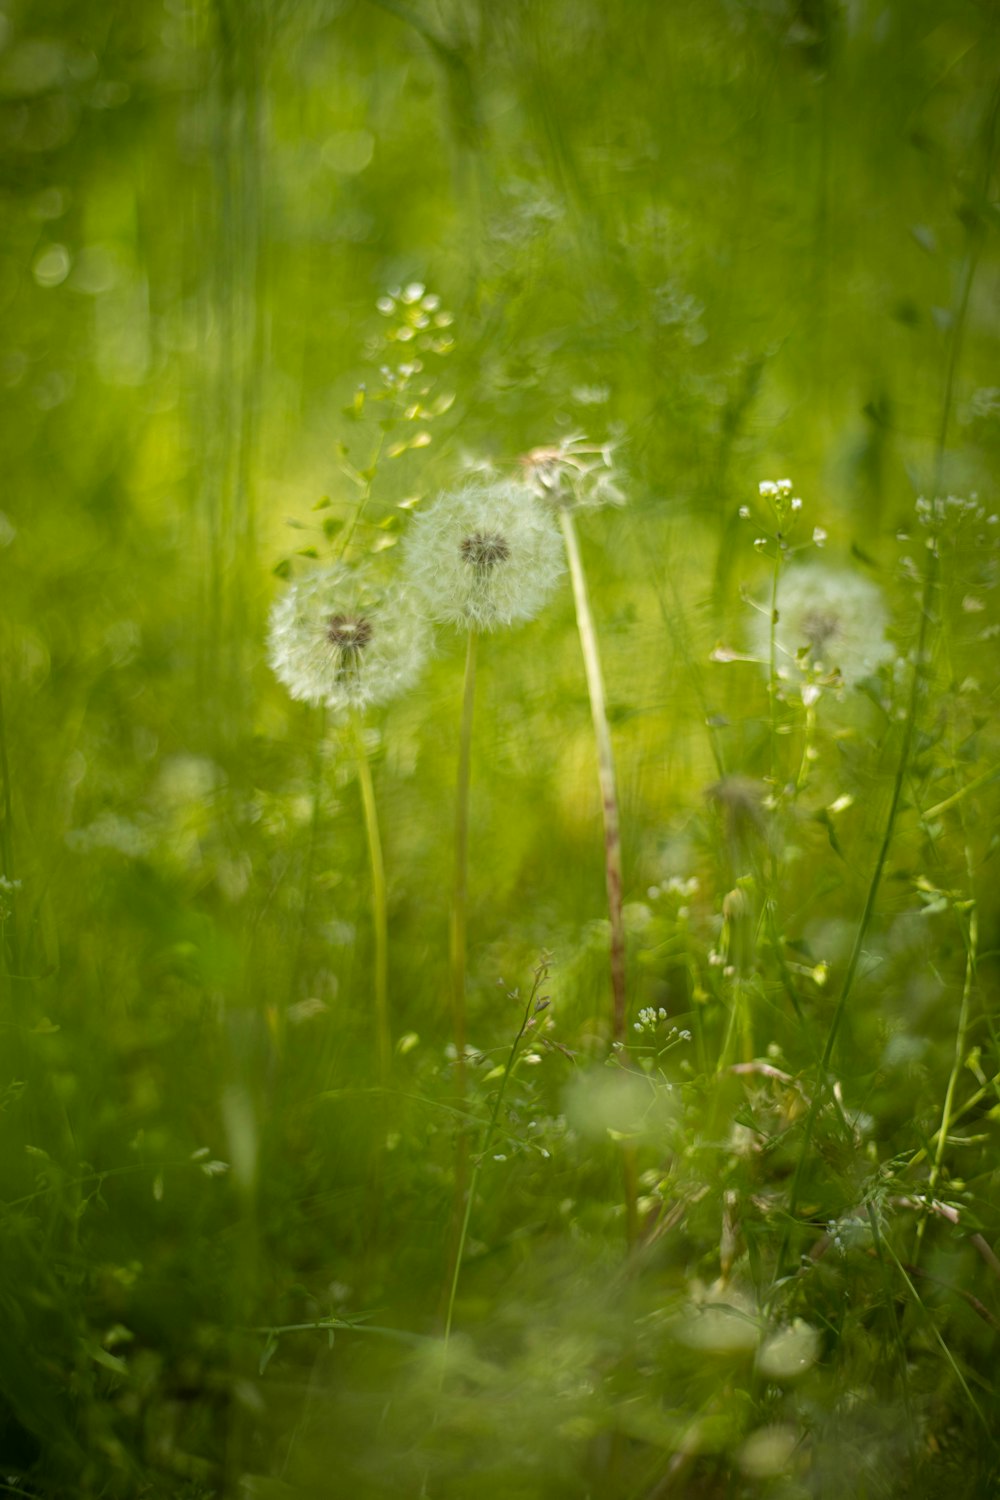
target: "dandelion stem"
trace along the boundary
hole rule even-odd
[[[623,883],[618,790],[599,650],[581,554],[571,510],[563,506],[559,512],[572,584],[577,622],[586,675],[596,744],[603,819],[606,882],[611,934],[610,955],[612,998],[612,1034],[621,1056],[625,1057],[627,1030],[626,966],[625,932],[622,904]],[[625,1144],[622,1155],[627,1245],[634,1245],[638,1232],[636,1155],[634,1148]]]
[[[468,859],[469,800],[472,736],[475,698],[477,631],[469,629],[467,639],[455,804],[454,877],[450,932],[452,1018],[460,1098],[465,1097],[467,1027],[466,1002]]]
[[[613,1038],[624,1044],[627,1029],[624,921],[622,911],[622,868],[619,805],[615,768],[598,645],[579,545],[571,512],[563,506],[559,513],[567,553],[597,749],[604,832],[606,878],[611,934],[611,962]]]
[[[364,741],[361,719],[356,710],[352,713],[352,726],[363,809],[372,883],[372,912],[375,959],[375,1010],[379,1081],[383,1089],[388,1086],[391,1062],[391,1035],[388,998],[388,936],[386,879],[371,767]]]
[[[769,677],[768,684],[770,715],[770,771],[772,787],[776,794],[778,779],[778,748],[777,695],[778,691],[776,630],[778,619],[778,594],[782,557],[782,545],[779,537],[776,547],[772,580],[769,626]]]
[[[452,1025],[456,1059],[456,1083],[460,1108],[464,1108],[467,1089],[467,1022],[466,999],[468,864],[469,796],[471,773],[471,753],[475,698],[477,631],[469,628],[467,639],[456,786],[453,890],[449,934]],[[453,1206],[450,1233],[451,1245],[447,1285],[453,1289],[464,1242],[464,1229],[459,1222],[464,1210],[463,1223],[467,1223],[470,1199],[466,1195],[468,1160],[468,1137],[463,1124],[458,1130],[456,1145]]]
[[[298,985],[303,963],[308,925],[310,895],[321,821],[323,783],[325,772],[325,751],[326,711],[324,705],[316,709],[316,737],[312,776],[312,807],[302,877],[301,915],[294,957],[291,968],[288,1005],[294,1004],[298,991]],[[278,1055],[283,1057],[287,1024],[287,1008],[276,1018],[275,1029]]]

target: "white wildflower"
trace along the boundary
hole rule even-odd
[[[524,486],[510,481],[472,482],[459,491],[444,494],[423,514],[417,514],[406,552],[406,575],[433,619],[460,627],[482,631],[531,619],[541,610],[563,571],[561,537],[553,518]]]
[[[775,630],[779,676],[786,678],[794,674],[810,676],[817,671],[839,671],[844,683],[855,683],[869,675],[895,654],[885,636],[887,616],[881,593],[877,585],[856,573],[828,568],[803,566],[790,568],[780,579],[778,598],[778,620]],[[759,614],[756,629],[756,653],[766,665],[769,655],[769,614]]]
[[[405,590],[387,588],[371,576],[340,562],[313,570],[292,584],[272,607],[267,652],[272,669],[294,699],[340,711],[382,703],[399,694],[415,681],[423,666],[429,647],[429,629]]]

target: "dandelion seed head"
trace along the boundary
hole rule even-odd
[[[790,568],[780,579],[778,594],[778,619],[774,631],[781,675],[790,676],[792,669],[803,677],[811,677],[817,670],[838,671],[844,683],[853,684],[874,672],[895,655],[885,636],[888,620],[880,588],[867,578],[846,570],[801,566]],[[766,662],[769,654],[769,621],[767,615],[758,615],[755,627],[755,646],[757,655]]]
[[[595,508],[608,504],[620,506],[626,502],[616,476],[612,443],[591,443],[583,436],[577,435],[563,440],[557,445],[538,447],[523,455],[520,460],[525,483],[540,500],[559,507],[582,508]]]
[[[487,572],[510,559],[510,548],[504,537],[498,533],[486,533],[476,532],[461,541],[460,550],[464,559],[471,567]]]
[[[335,613],[329,619],[327,626],[327,640],[346,658],[353,655],[359,655],[371,641],[373,636],[373,627],[370,621],[364,616],[353,617]]]
[[[268,663],[293,698],[341,712],[382,703],[398,695],[417,680],[429,650],[430,630],[406,589],[386,587],[372,575],[341,562],[317,568],[294,582],[276,601],[271,612],[268,642]]]
[[[426,512],[416,516],[406,550],[406,576],[433,619],[462,628],[486,631],[531,619],[540,611],[563,571],[561,538],[553,517],[523,484],[477,478],[458,491],[442,494]]]

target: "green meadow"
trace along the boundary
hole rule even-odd
[[[0,57],[0,1494],[43,1500],[938,1500],[1000,1495],[1000,492],[1000,11],[977,0],[1,0]]]

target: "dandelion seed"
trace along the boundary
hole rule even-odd
[[[417,679],[429,649],[429,630],[406,591],[386,588],[361,571],[339,563],[314,570],[291,585],[275,604],[271,613],[268,646],[269,664],[294,699],[323,705],[338,712],[389,701]]]
[[[442,495],[424,515],[418,515],[407,548],[407,577],[434,620],[477,631],[486,631],[531,619],[540,611],[563,571],[561,541],[554,521],[525,486],[509,482],[476,482],[459,491]]]
[[[887,617],[881,592],[875,584],[855,573],[818,567],[793,567],[782,576],[779,587],[776,645],[784,664],[778,674],[787,677],[791,667],[807,678],[818,670],[839,670],[843,682],[852,684],[873,673],[895,654],[885,636]],[[761,658],[768,655],[769,621],[762,614],[756,624],[756,647]]]
[[[592,444],[585,437],[577,435],[563,440],[557,445],[539,447],[522,456],[520,461],[526,484],[539,499],[559,507],[595,508],[608,504],[622,506],[626,500],[615,476],[612,443]]]

